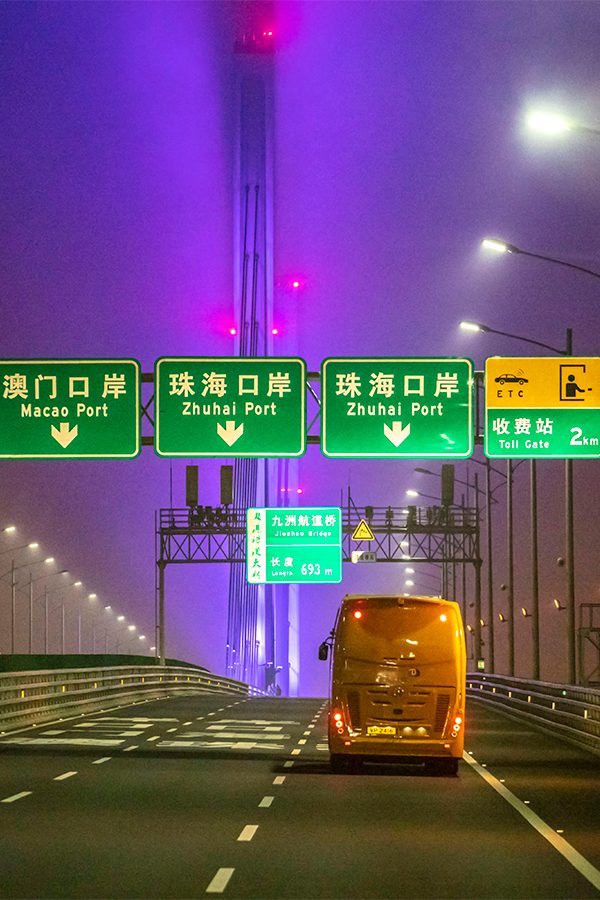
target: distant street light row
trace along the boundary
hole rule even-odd
[[[28,653],[33,653],[34,599],[33,588],[35,583],[59,576],[68,576],[68,570],[50,571],[33,578],[33,568],[41,565],[52,566],[55,562],[54,557],[50,556],[40,559],[32,559],[16,565],[15,556],[24,551],[37,551],[40,543],[33,541],[0,550],[0,557],[11,555],[11,567],[0,575],[0,581],[10,575],[11,601],[10,599],[11,637],[10,653],[16,653],[17,607],[17,593],[20,588],[27,587],[29,596],[29,626]],[[65,592],[73,588],[83,588],[83,583],[79,580],[68,584],[64,584],[49,591],[45,583],[43,596],[44,616],[44,653],[49,653],[49,613],[61,609],[61,653],[65,654],[65,621],[66,617],[65,602]],[[92,606],[77,609],[77,652],[81,654],[81,632],[82,612],[92,609],[98,598],[96,593],[92,592],[86,595]],[[108,652],[108,626],[112,623],[109,617],[105,626],[96,615],[92,623],[92,632],[93,652],[96,653],[96,630],[99,625],[105,629],[105,652]],[[133,632],[137,631],[137,625],[129,624],[116,633],[127,631],[127,640],[116,641],[116,649],[131,641]],[[12,524],[0,527],[0,535],[14,535],[18,528]],[[62,594],[61,602],[53,609],[49,609],[49,598],[56,594]],[[29,570],[29,578],[24,584],[17,581],[16,574],[23,570]],[[109,616],[113,615],[111,604],[105,604],[102,611]],[[125,616],[121,615],[115,617],[115,622],[125,622]],[[146,636],[141,634],[136,637],[141,642],[146,642]],[[155,651],[154,645],[150,650]]]

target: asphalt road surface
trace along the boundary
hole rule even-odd
[[[468,707],[466,753],[457,779],[429,775],[417,768],[374,766],[357,775],[335,775],[330,772],[326,740],[326,703],[320,699],[243,699],[214,696],[189,696],[143,703],[27,729],[0,738],[0,898],[190,898],[216,894],[231,898],[600,898],[600,766],[597,758],[472,702]]]

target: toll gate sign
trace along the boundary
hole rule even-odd
[[[0,360],[0,459],[107,459],[136,457],[140,451],[140,365],[136,360],[127,359],[37,360]]]
[[[247,582],[252,583],[339,583],[342,579],[342,510],[337,507],[319,508],[249,508],[247,512]]]
[[[473,452],[473,366],[471,360],[452,358],[409,358],[401,359],[379,358],[338,358],[325,360],[322,365],[322,451],[327,457],[465,458]]]
[[[156,414],[155,435],[155,451],[162,456],[209,457],[293,457],[302,455],[306,449],[305,379],[306,365],[302,359],[290,358],[188,357],[184,358],[160,358],[155,365]]]
[[[600,358],[567,357],[503,358],[487,358],[485,371],[486,421],[484,451],[489,458],[595,458],[600,456]]]

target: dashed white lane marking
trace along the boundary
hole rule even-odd
[[[600,890],[600,871],[595,867],[571,845],[517,797],[503,784],[467,753],[463,753],[463,759],[497,792],[544,838],[585,878],[598,890]]]
[[[206,889],[206,893],[222,893],[225,889],[229,881],[235,870],[234,868],[219,868]]]
[[[283,763],[283,767],[287,768],[291,768],[294,764],[294,761],[292,760],[288,760]]]
[[[167,733],[171,733],[177,731],[177,727],[175,727],[167,729]]]
[[[153,742],[159,740],[161,736],[160,735],[156,735],[147,739],[147,742]]]
[[[307,740],[305,739],[300,739],[298,742],[299,745],[305,745],[307,742]]]
[[[58,781],[65,780],[76,775],[78,771],[68,771],[52,779]]]
[[[304,736],[310,736],[310,730],[305,730],[303,733]]]
[[[251,841],[255,835],[258,829],[259,825],[246,825],[242,830],[240,834],[236,840],[246,842]]]
[[[183,723],[183,726],[187,726],[192,724],[192,721],[187,721]]]
[[[291,751],[291,755],[298,755],[301,753],[301,749],[297,748]]]
[[[274,796],[264,796],[258,804],[259,808],[269,808],[272,804],[274,800]]]
[[[139,745],[131,745],[127,747],[125,747],[123,752],[126,752],[131,751],[135,749],[138,749]]]
[[[286,776],[276,776],[271,784],[276,785],[281,785],[285,782]]]
[[[16,801],[24,797],[31,795],[34,792],[30,791],[24,791],[19,793],[18,793],[9,797],[2,799],[1,803],[11,803]]]
[[[92,764],[99,765],[111,759],[111,757],[103,757],[93,761]]]

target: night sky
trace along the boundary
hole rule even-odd
[[[599,128],[600,14],[596,2],[480,2],[86,3],[9,3],[0,5],[0,270],[2,282],[0,357],[134,357],[150,372],[157,357],[168,355],[230,355],[235,347],[227,331],[233,320],[233,42],[243,29],[273,27],[277,43],[275,86],[275,309],[279,354],[303,357],[312,371],[328,356],[467,356],[481,369],[487,355],[537,355],[537,350],[512,339],[458,331],[460,319],[471,319],[561,348],[572,326],[576,355],[600,355],[600,284],[592,277],[521,256],[492,256],[479,250],[482,236],[499,236],[525,249],[600,270],[600,137],[570,133],[553,139],[529,133],[523,123],[528,110],[541,106]],[[14,544],[37,538],[58,562],[151,637],[154,618],[154,510],[167,505],[185,505],[184,460],[159,459],[146,447],[136,461],[0,463],[0,527],[13,521],[19,528]],[[168,654],[223,670],[228,576],[224,565],[168,569]],[[437,495],[436,479],[413,473],[416,465],[438,470],[436,461],[325,460],[313,445],[297,466],[305,505],[335,505],[350,482],[356,503],[403,506],[407,487]],[[563,463],[539,463],[542,679],[565,678],[565,614],[554,611],[551,600],[566,597],[566,576],[555,560],[564,554]],[[300,690],[305,696],[326,693],[327,667],[316,660],[316,647],[328,631],[343,592],[401,590],[402,566],[345,566],[343,584],[300,589]],[[600,602],[599,461],[575,463],[577,602]],[[528,477],[525,463],[516,471],[516,607],[527,605],[529,588]],[[496,490],[495,588],[497,609],[502,611],[505,578],[504,488]],[[200,502],[218,504],[218,462],[200,461]],[[517,618],[517,674],[530,675],[530,623]],[[505,635],[496,625],[498,669],[506,671]],[[457,478],[471,476],[482,467],[459,461]],[[7,628],[7,587],[2,588],[2,628]],[[416,589],[427,593],[435,582],[416,578]],[[288,290],[295,275],[303,281],[300,291]],[[0,536],[0,552],[12,539]]]

